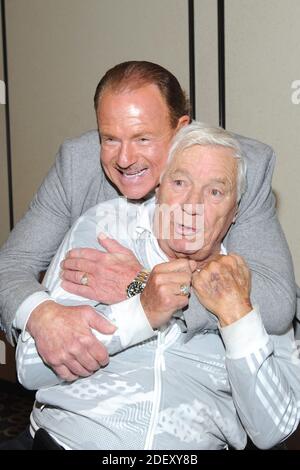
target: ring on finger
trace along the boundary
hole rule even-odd
[[[186,284],[182,284],[181,286],[180,284],[180,295],[184,296],[188,296],[190,292],[190,286]]]
[[[87,273],[84,273],[80,280],[80,284],[84,286],[87,286],[88,284],[88,277]]]

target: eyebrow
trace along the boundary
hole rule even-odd
[[[143,136],[151,136],[152,134],[152,132],[141,129],[140,131],[136,131],[135,134],[133,134],[132,138],[137,138]],[[101,137],[115,137],[114,133],[109,132],[104,130],[99,129],[99,133]]]
[[[233,191],[235,187],[235,183],[228,178],[215,178],[209,182],[206,186],[208,186],[215,183],[220,184],[223,186],[225,191],[229,192]]]
[[[177,174],[182,175],[184,175],[190,178],[190,173],[183,169],[177,169],[170,171],[169,175],[173,176]]]
[[[222,178],[215,178],[211,180],[210,183],[219,183],[224,185],[225,187],[226,183],[230,183],[229,180]]]
[[[138,138],[142,136],[150,136],[153,134],[150,131],[142,130],[137,132],[131,137],[136,138]]]
[[[225,191],[226,189],[230,191],[234,187],[234,183],[231,182],[229,178],[217,177],[216,177],[207,182],[204,186],[204,187],[208,187],[214,184],[218,184],[223,186],[221,187],[223,187]],[[170,174],[171,177],[174,177],[182,175],[187,177],[191,182],[192,179],[191,174],[188,172],[184,170],[176,170],[171,173]]]
[[[170,175],[173,176],[178,174],[180,175],[184,175],[190,178],[191,178],[191,173],[183,169],[176,169],[172,171],[171,170]],[[208,184],[215,183],[219,183],[225,185],[227,184],[225,183],[229,183],[229,179],[228,181],[227,178],[218,177],[211,179],[208,183]]]

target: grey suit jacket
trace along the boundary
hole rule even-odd
[[[78,138],[66,141],[60,148],[55,163],[44,180],[30,205],[29,210],[13,230],[9,238],[0,250],[0,300],[1,324],[9,340],[13,342],[13,331],[12,324],[17,307],[31,294],[44,288],[37,281],[39,273],[47,268],[65,234],[75,220],[85,211],[96,204],[116,196],[117,191],[106,178],[99,161],[100,149],[98,131],[91,131]],[[241,200],[237,219],[225,237],[224,244],[228,252],[236,252],[245,258],[252,272],[252,302],[259,305],[266,328],[268,332],[277,334],[285,331],[294,316],[295,308],[295,282],[290,252],[276,215],[274,197],[271,190],[271,183],[275,159],[274,153],[270,147],[256,141],[242,137],[237,137],[246,156],[248,168],[247,177],[248,188]],[[186,315],[187,328],[194,329],[204,324],[201,318],[201,308],[192,297],[191,307]]]

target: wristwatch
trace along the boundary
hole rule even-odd
[[[141,293],[145,287],[150,273],[151,272],[143,268],[137,275],[134,279],[127,287],[126,291],[127,293],[127,297],[130,298],[136,295]]]

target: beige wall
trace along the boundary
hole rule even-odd
[[[94,91],[99,79],[109,67],[119,62],[136,58],[159,62],[174,72],[184,86],[188,89],[188,26],[187,3],[180,0],[42,0],[8,0],[7,5],[7,34],[10,82],[13,167],[13,188],[16,219],[20,218],[45,173],[52,163],[59,144],[66,138],[77,135],[96,126],[92,104]]]
[[[293,255],[298,283],[300,283],[300,220],[299,213],[300,191],[300,105],[293,104],[291,99],[292,93],[291,85],[294,80],[300,80],[299,58],[300,42],[300,30],[299,26],[300,10],[300,0],[250,0],[226,0],[226,81],[227,103],[227,128],[269,143],[277,152],[277,164],[274,176],[274,189],[278,199],[279,217],[287,237]]]
[[[196,80],[196,119],[218,126],[219,121],[218,112],[219,114],[218,101],[218,45],[217,0],[198,0],[194,2],[195,22],[195,58]]]
[[[7,170],[6,145],[5,117],[5,105],[0,103],[0,245],[4,242],[8,235],[10,226],[9,221],[8,189]],[[0,80],[4,80],[3,69],[3,52],[0,46]],[[2,37],[1,24],[1,10],[0,13],[0,37]]]

